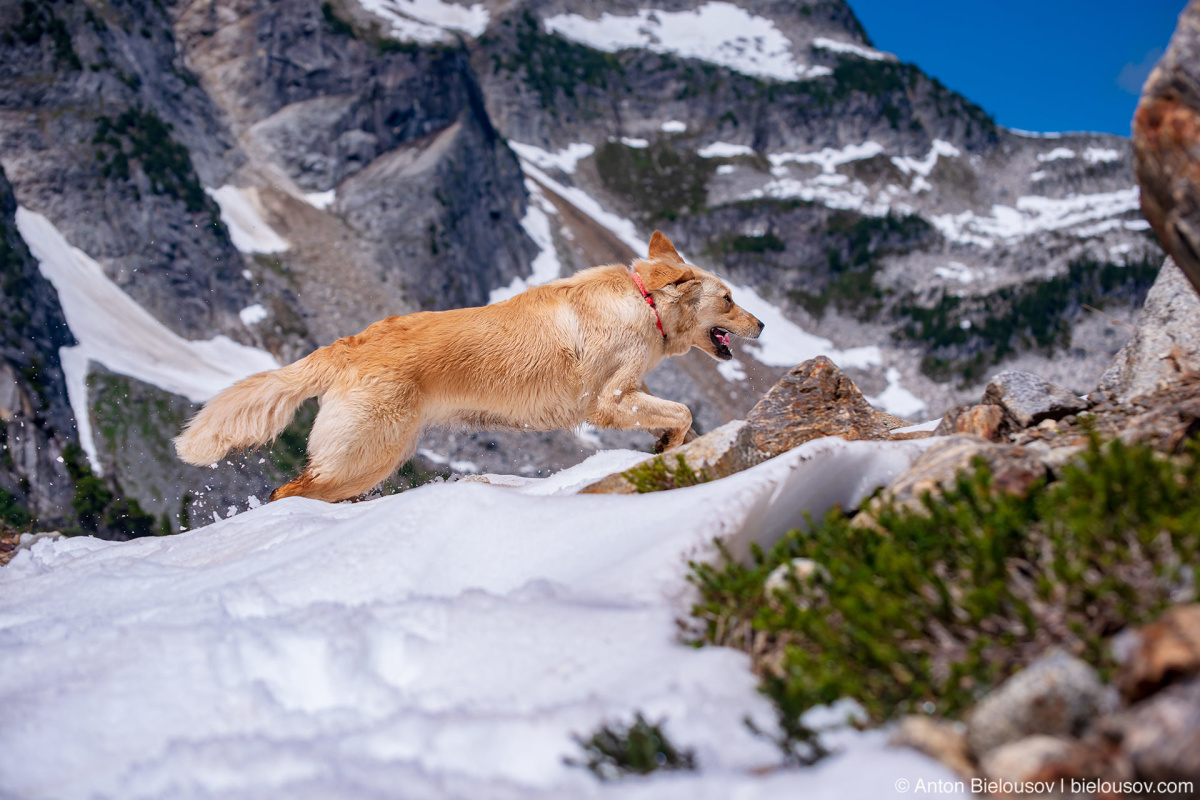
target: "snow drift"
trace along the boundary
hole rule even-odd
[[[775,746],[749,733],[743,719],[773,728],[773,711],[756,690],[745,654],[721,648],[692,649],[677,640],[676,620],[687,608],[686,560],[711,554],[713,537],[723,536],[741,550],[752,540],[766,541],[834,503],[852,504],[908,466],[924,443],[824,440],[809,443],[739,475],[686,489],[643,496],[571,495],[588,480],[632,464],[641,454],[609,451],[548,479],[496,478],[505,487],[472,482],[435,484],[368,503],[334,505],[292,498],[178,536],[113,543],[86,538],[41,541],[0,572],[0,750],[0,797],[240,798],[649,797],[877,797],[891,793],[895,780],[950,778],[945,769],[911,752],[889,750],[881,732],[832,734],[838,754],[814,768],[754,771],[780,763]],[[695,749],[700,770],[603,784],[562,758],[580,754],[571,733],[587,735],[607,720],[629,720],[635,710],[665,720],[676,745]]]

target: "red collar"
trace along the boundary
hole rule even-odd
[[[660,316],[655,301],[646,289],[643,281],[637,272],[634,269],[631,273],[633,280],[645,300],[654,311],[656,319],[656,324],[665,343],[667,336],[662,325]]]

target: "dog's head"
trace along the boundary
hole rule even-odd
[[[656,230],[649,244],[649,259],[635,263],[635,267],[657,303],[668,338],[668,348],[681,354],[694,345],[719,361],[732,359],[732,353],[729,346],[731,334],[746,338],[757,339],[763,328],[763,323],[733,302],[729,287],[713,274],[684,262],[668,238]]]

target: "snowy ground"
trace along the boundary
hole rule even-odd
[[[781,769],[775,747],[747,732],[745,716],[771,727],[774,713],[757,691],[744,654],[721,648],[693,649],[677,641],[675,621],[687,607],[686,558],[707,554],[712,538],[721,534],[741,550],[799,523],[803,509],[818,512],[833,502],[853,503],[901,470],[922,450],[922,442],[852,443],[815,441],[739,475],[696,487],[648,496],[570,496],[587,478],[625,466],[641,454],[610,451],[544,481],[510,477],[505,488],[469,482],[431,485],[399,495],[357,504],[331,505],[293,498],[175,537],[116,544],[85,538],[40,542],[0,571],[0,797],[41,798],[464,798],[548,797],[743,798],[891,797],[898,781],[950,779],[947,771],[913,752],[887,749],[882,732],[828,734],[839,753],[812,769]],[[695,749],[700,771],[603,784],[562,758],[581,755],[570,735],[588,734],[606,720],[628,720],[637,709],[665,724],[676,745]]]

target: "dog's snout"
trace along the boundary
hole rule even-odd
[[[757,320],[758,328],[758,332],[760,335],[766,325],[761,321],[761,320]]]

